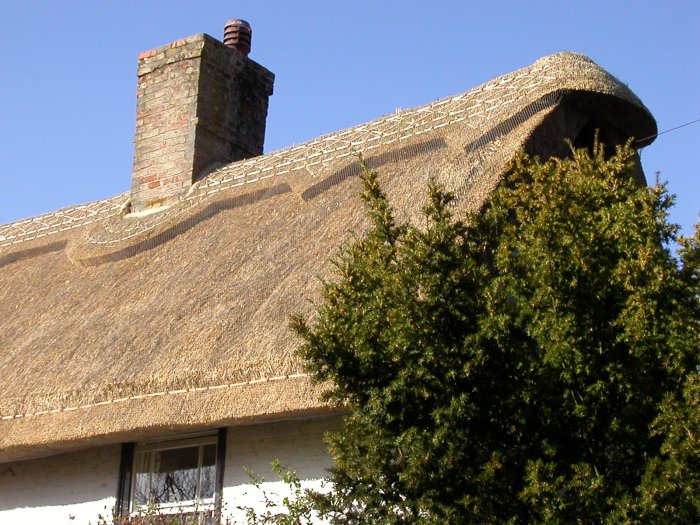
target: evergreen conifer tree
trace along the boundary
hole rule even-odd
[[[666,218],[672,199],[661,184],[649,188],[635,177],[635,153],[628,144],[609,156],[597,142],[591,151],[574,149],[570,158],[543,161],[520,154],[513,160],[507,176],[478,214],[461,215],[453,207],[453,197],[434,183],[428,189],[424,226],[397,223],[375,173],[366,166],[362,178],[371,227],[365,235],[346,245],[335,259],[336,277],[323,283],[323,298],[312,324],[296,316],[291,325],[303,342],[299,351],[314,379],[329,383],[328,398],[349,410],[341,430],[329,436],[334,491],[313,496],[314,504],[335,524],[347,524],[700,523],[700,233],[684,240]],[[669,250],[674,241],[682,246],[678,260]]]

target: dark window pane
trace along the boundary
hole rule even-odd
[[[189,447],[155,452],[155,471],[152,477],[152,503],[172,503],[190,500],[194,500],[196,496],[199,447]]]
[[[156,452],[156,460],[155,471],[163,473],[179,470],[197,469],[198,463],[199,447],[195,446],[194,447],[180,448],[160,451]]]
[[[200,498],[210,498],[214,497],[216,478],[216,445],[214,444],[203,446],[203,457],[200,484]]]
[[[216,453],[217,445],[215,444],[203,445],[203,460],[202,465],[215,465],[216,461]]]

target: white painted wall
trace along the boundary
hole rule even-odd
[[[238,507],[252,507],[260,511],[264,510],[262,495],[251,483],[251,479],[245,471],[247,469],[269,480],[262,487],[268,495],[280,501],[287,493],[283,490],[284,486],[270,470],[270,462],[276,459],[297,472],[305,487],[320,488],[320,480],[328,475],[328,469],[331,465],[323,440],[323,433],[339,428],[340,422],[339,417],[299,421],[290,421],[243,427],[233,427],[228,429],[223,498],[224,502],[223,516],[232,519],[233,523],[245,523],[243,511]]]
[[[111,516],[117,493],[121,445],[84,450],[80,452],[27,461],[0,464],[0,525],[97,525],[100,515]]]
[[[34,460],[0,464],[0,525],[102,525],[99,516],[110,517],[115,504],[118,484],[121,444]],[[248,506],[263,510],[262,495],[252,484],[246,468],[268,479],[263,488],[269,496],[281,498],[285,495],[284,486],[270,471],[270,462],[275,459],[297,471],[305,486],[319,487],[321,478],[326,476],[330,463],[323,440],[323,433],[339,427],[340,419],[335,417],[300,421],[290,421],[229,428],[227,435],[226,463],[224,477],[224,517],[231,518],[232,523],[245,524],[244,513],[237,507]]]

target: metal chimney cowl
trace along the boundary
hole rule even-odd
[[[250,25],[247,21],[240,19],[232,19],[227,22],[224,29],[224,39],[223,41],[226,46],[236,49],[242,54],[247,57],[251,50],[252,36],[252,29]]]

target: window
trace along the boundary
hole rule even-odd
[[[191,434],[160,440],[125,445],[123,449],[119,504],[118,508],[119,514],[123,516],[156,512],[163,514],[176,513],[203,517],[204,512],[209,515],[216,509],[219,502],[223,477],[223,457],[225,453],[225,428],[218,432]]]

